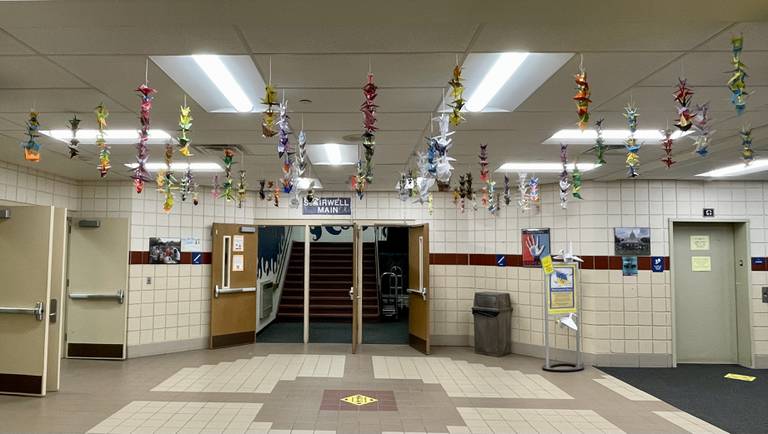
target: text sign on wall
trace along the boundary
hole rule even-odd
[[[303,215],[351,215],[351,198],[339,197],[317,197],[311,203],[304,199],[303,204]]]

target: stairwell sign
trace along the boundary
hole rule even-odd
[[[316,197],[311,203],[304,198],[302,213],[304,215],[351,215],[351,198],[345,197]]]

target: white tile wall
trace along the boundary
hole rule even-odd
[[[542,210],[524,213],[515,207],[503,208],[495,218],[483,210],[460,212],[452,202],[451,194],[435,193],[433,215],[428,214],[426,206],[401,202],[394,192],[371,192],[358,201],[351,192],[322,192],[323,195],[353,197],[353,219],[409,220],[430,223],[430,248],[433,253],[521,254],[520,229],[528,227],[552,227],[552,250],[556,252],[572,242],[575,253],[586,255],[613,255],[612,228],[616,226],[650,226],[652,235],[652,254],[668,256],[668,218],[699,218],[703,207],[715,207],[717,217],[750,219],[751,256],[768,256],[767,182],[711,182],[634,180],[608,183],[586,182],[583,188],[584,201],[571,200],[568,210],[560,209],[553,184],[541,187]],[[28,167],[0,162],[0,200],[43,205],[65,206],[82,216],[131,218],[131,251],[147,251],[149,237],[193,237],[203,239],[203,249],[209,252],[211,223],[252,223],[257,219],[301,219],[301,211],[288,206],[289,198],[284,196],[278,209],[268,202],[258,201],[256,193],[251,191],[242,210],[222,200],[213,200],[208,189],[201,191],[199,207],[179,201],[169,216],[161,210],[162,194],[150,189],[137,196],[128,180],[80,182],[46,174]],[[585,269],[582,274],[584,350],[593,354],[671,354],[671,294],[669,273],[640,272],[636,277],[623,277],[619,271]],[[157,344],[208,336],[209,266],[131,266],[129,302],[129,345]],[[501,290],[510,292],[514,305],[513,342],[539,345],[543,342],[542,303],[543,280],[539,269],[435,265],[430,269],[434,296],[432,323],[433,334],[471,338],[473,326],[470,310],[474,290]],[[768,305],[760,302],[760,287],[768,284],[768,272],[752,272],[753,353],[768,355]],[[558,348],[575,348],[575,341],[553,325]],[[144,283],[148,276],[154,280],[150,286]]]

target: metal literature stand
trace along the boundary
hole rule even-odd
[[[574,372],[583,370],[583,356],[581,346],[581,328],[580,324],[581,312],[581,292],[578,287],[578,263],[583,261],[578,256],[574,256],[571,251],[572,247],[570,245],[567,251],[561,250],[560,254],[554,258],[564,261],[553,266],[556,268],[561,265],[573,266],[573,285],[575,312],[564,314],[563,313],[550,315],[549,311],[551,275],[545,274],[545,285],[543,309],[544,329],[545,362],[542,369],[546,371],[555,372]],[[550,357],[550,349],[549,326],[551,318],[556,318],[557,324],[568,329],[568,337],[570,338],[571,329],[576,333],[576,363],[564,362],[553,362]]]

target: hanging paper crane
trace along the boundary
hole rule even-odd
[[[630,101],[624,109],[625,111],[624,116],[626,119],[630,133],[629,137],[625,140],[625,147],[627,152],[626,161],[626,165],[628,169],[628,176],[632,178],[639,176],[639,156],[638,154],[641,144],[637,143],[635,136],[635,132],[637,131],[638,119],[637,107]]]
[[[173,191],[178,188],[177,185],[177,181],[171,169],[173,156],[173,146],[169,143],[165,145],[164,159],[165,165],[165,169],[158,171],[156,179],[157,187],[158,191],[164,194],[165,198],[163,205],[163,209],[166,214],[170,213],[174,205],[174,196]]]
[[[742,146],[741,157],[745,165],[749,165],[754,159],[754,152],[752,148],[752,135],[751,137],[752,128],[748,125],[744,125],[740,131],[740,135],[742,142]]]
[[[102,103],[95,108],[95,113],[97,125],[96,143],[99,150],[99,162],[98,169],[101,177],[105,177],[111,168],[110,155],[111,153],[110,148],[105,139],[105,131],[107,127],[107,120],[109,113]]]
[[[687,80],[679,77],[677,88],[674,94],[674,100],[676,104],[677,112],[677,118],[674,124],[679,130],[684,132],[689,130],[692,125],[691,121],[695,113],[690,109],[691,101],[694,93],[687,85]]]
[[[271,82],[265,86],[265,97],[260,101],[266,107],[263,113],[262,122],[262,133],[263,137],[268,138],[275,136],[277,133],[274,107],[278,105],[277,98],[277,93]]]
[[[70,142],[68,145],[69,154],[69,158],[71,159],[79,155],[79,141],[77,138],[77,133],[81,120],[74,114],[73,118],[68,121],[68,125],[71,132],[71,137]]]
[[[735,108],[737,114],[742,114],[746,109],[746,100],[749,95],[746,91],[746,85],[745,81],[748,76],[745,70],[746,68],[745,64],[742,62],[741,57],[744,42],[743,35],[731,37],[732,59],[732,64],[733,68],[730,72],[731,76],[727,83],[728,87],[731,92],[731,101]]]
[[[38,112],[33,110],[29,114],[29,118],[26,123],[26,133],[28,137],[26,141],[21,144],[24,150],[24,156],[26,161],[37,162],[40,160],[40,143],[38,142],[40,125],[38,119]]]
[[[694,151],[699,156],[704,157],[708,155],[711,138],[715,131],[711,129],[710,123],[711,119],[709,113],[709,103],[705,103],[705,104],[697,106],[697,110],[695,115],[692,120],[693,127],[693,132],[690,136],[694,143],[695,148]]]
[[[449,105],[452,110],[449,117],[450,123],[455,127],[459,125],[464,119],[461,112],[466,103],[463,97],[464,88],[461,75],[462,67],[457,63],[453,70],[451,79],[448,83],[451,89],[451,93],[452,101]]]
[[[529,210],[531,205],[530,186],[529,182],[527,178],[527,173],[518,173],[518,189],[520,196],[518,200],[518,204],[521,210],[525,211]]]
[[[567,144],[560,144],[560,158],[562,165],[562,171],[560,175],[559,183],[560,205],[563,209],[567,208],[569,190],[571,186],[567,169]]]
[[[235,199],[234,195],[232,173],[232,168],[234,156],[234,151],[230,149],[225,149],[224,154],[223,163],[224,161],[225,177],[222,189],[221,196],[225,198],[227,202],[231,201]]]
[[[155,89],[148,87],[145,82],[136,89],[141,99],[140,112],[140,123],[139,140],[136,146],[137,150],[136,159],[137,164],[131,177],[133,180],[136,192],[140,194],[143,191],[144,183],[150,181],[151,177],[146,167],[149,156],[149,149],[147,145],[149,137],[150,121],[150,117],[153,101],[153,94],[157,92]]]
[[[571,176],[572,188],[572,197],[579,199],[584,199],[581,195],[582,180],[582,176],[581,172],[578,168],[578,163],[575,163]]]
[[[358,197],[362,199],[366,190],[367,185],[371,183],[373,179],[373,158],[375,150],[375,134],[378,129],[376,125],[376,114],[378,107],[376,103],[377,93],[378,88],[375,83],[373,73],[369,72],[367,77],[367,81],[362,89],[364,97],[360,109],[363,115],[363,124],[364,130],[362,136],[363,158],[358,161],[357,166],[357,173],[355,179],[355,187]]]
[[[669,168],[677,162],[672,159],[672,145],[673,147],[672,130],[668,128],[660,131],[664,138],[661,141],[662,146],[665,153],[665,157],[660,160]]]
[[[588,84],[586,71],[580,66],[579,72],[575,75],[575,79],[577,92],[573,99],[576,103],[578,119],[578,126],[582,131],[586,128],[589,122],[589,105],[591,102],[589,84]]]
[[[179,132],[177,139],[179,146],[179,153],[186,158],[192,156],[190,149],[190,140],[188,136],[192,125],[191,108],[186,105],[186,97],[185,102],[180,108],[179,125]]]
[[[597,159],[596,164],[601,165],[606,164],[606,159],[605,161],[604,156],[606,149],[605,141],[604,141],[602,129],[602,125],[604,121],[604,118],[602,118],[595,122],[596,138],[595,146],[596,158]]]

